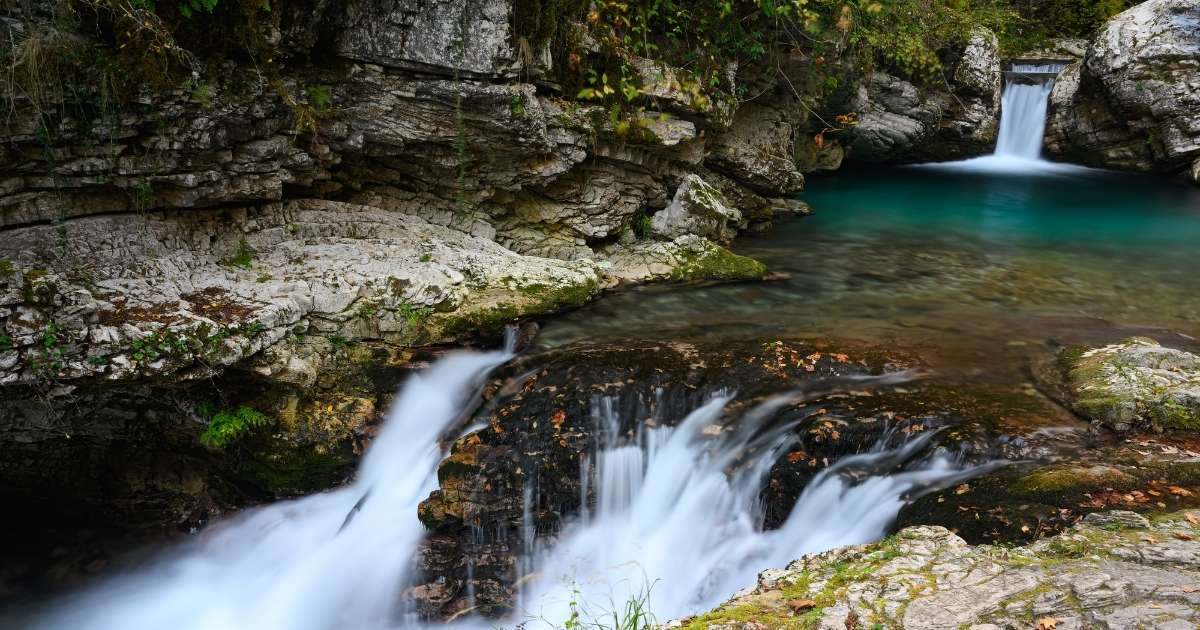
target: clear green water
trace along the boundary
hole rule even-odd
[[[891,344],[920,351],[936,369],[1011,379],[1023,372],[1030,354],[1059,343],[1094,343],[1133,334],[1148,334],[1173,345],[1193,347],[1200,334],[1200,190],[1174,180],[1090,170],[1050,175],[975,174],[911,167],[811,177],[804,198],[814,208],[814,216],[782,222],[766,236],[740,238],[733,249],[764,261],[773,271],[791,273],[788,279],[765,283],[632,291],[612,295],[546,326],[540,343],[553,346],[578,340],[604,341],[631,338],[821,337]]]

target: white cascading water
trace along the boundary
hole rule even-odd
[[[1048,161],[1041,158],[1050,95],[1054,86],[1054,76],[1065,67],[1061,64],[1014,64],[1006,79],[1001,103],[1000,124],[996,147],[992,155],[951,162],[942,162],[914,165],[918,168],[1000,174],[1076,174],[1092,170],[1084,167]]]
[[[1017,64],[1012,67],[1012,73],[1024,73],[1036,78],[1032,81],[1022,78],[1019,74],[1008,79],[1002,99],[1000,128],[995,152],[996,156],[1011,156],[1029,160],[1036,160],[1040,158],[1045,128],[1049,97],[1054,85],[1054,79],[1044,76],[1060,72],[1063,68],[1063,64]]]
[[[784,565],[803,554],[881,537],[900,509],[911,498],[991,469],[997,464],[968,467],[928,453],[933,432],[888,449],[886,435],[872,452],[845,457],[812,479],[781,529],[764,532],[759,495],[771,465],[795,443],[797,423],[776,423],[773,413],[798,399],[795,395],[773,398],[722,430],[716,423],[729,399],[722,394],[688,415],[676,428],[640,426],[632,438],[623,432],[609,400],[596,401],[597,451],[584,457],[581,472],[584,488],[594,487],[595,507],[564,527],[555,545],[542,549],[534,542],[529,518],[518,608],[508,623],[542,620],[560,627],[574,609],[585,617],[621,608],[628,600],[642,598],[660,621],[706,609],[753,582],[759,570]],[[410,582],[413,556],[425,532],[416,517],[417,504],[435,488],[440,436],[459,420],[471,389],[486,372],[512,356],[507,352],[449,355],[406,384],[363,463],[356,483],[343,489],[250,511],[209,529],[156,564],[59,602],[46,614],[25,625],[54,630],[302,630],[403,628],[426,626],[400,608],[399,595]],[[466,626],[495,627],[491,622],[464,620]]]
[[[426,532],[416,517],[417,506],[437,485],[436,468],[443,456],[438,439],[459,417],[471,391],[488,371],[512,357],[511,350],[486,353],[455,353],[408,380],[390,412],[387,423],[364,458],[356,481],[348,487],[251,511],[213,526],[154,566],[117,578],[79,596],[58,603],[48,615],[30,622],[31,627],[58,630],[309,630],[390,628],[397,624],[397,596],[407,584],[415,550]],[[351,519],[346,518],[366,494],[370,493]]]
[[[594,474],[595,510],[567,526],[553,547],[537,552],[533,575],[521,594],[519,617],[560,626],[575,610],[585,623],[620,610],[630,601],[641,601],[660,622],[708,610],[742,588],[756,583],[756,575],[766,568],[781,567],[800,556],[840,546],[867,543],[883,536],[901,508],[913,498],[996,468],[999,462],[966,467],[945,456],[927,456],[933,432],[888,449],[889,435],[883,436],[872,452],[844,457],[810,481],[781,529],[762,530],[761,492],[771,466],[795,443],[797,423],[771,426],[772,408],[795,399],[778,398],[741,418],[733,430],[717,431],[717,422],[730,398],[720,395],[692,413],[676,427],[639,427],[633,438],[623,438],[610,402],[597,405],[598,432],[602,439]]]

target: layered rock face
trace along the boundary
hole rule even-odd
[[[988,153],[992,150],[998,129],[1001,77],[998,40],[992,32],[982,28],[974,31],[968,44],[952,67],[953,82],[940,89],[923,90],[909,82],[882,72],[874,72],[859,90],[854,102],[854,109],[859,112],[859,123],[849,131],[849,156],[855,160],[871,162],[912,162],[962,159]]]
[[[1065,70],[1052,95],[1047,147],[1052,154],[1074,161],[1115,168],[1185,174],[1196,182],[1200,156],[1200,6],[1189,0],[1149,0],[1114,17],[1092,41],[1083,60]]]
[[[195,439],[220,408],[251,404],[269,418],[270,436],[252,456],[282,463],[270,444],[314,458],[337,453],[318,486],[347,471],[347,452],[359,447],[393,383],[366,392],[377,372],[396,370],[408,348],[496,335],[505,323],[582,304],[607,287],[656,280],[761,279],[764,267],[721,246],[744,228],[760,229],[798,204],[786,198],[804,183],[794,158],[797,131],[778,113],[771,129],[758,129],[759,113],[739,111],[732,100],[697,101],[682,91],[672,69],[647,59],[641,66],[648,110],[632,135],[617,132],[603,107],[561,99],[552,84],[534,85],[550,62],[513,31],[512,3],[493,0],[358,0],[347,3],[308,2],[280,8],[258,25],[273,54],[273,71],[229,61],[172,89],[143,90],[135,100],[90,109],[16,93],[0,137],[0,436],[21,436],[23,448],[6,453],[5,471],[46,495],[79,496],[65,485],[100,476],[121,448],[153,448],[157,428],[130,440],[113,438],[140,421],[170,431],[173,454],[201,461],[245,461],[245,448],[203,449]],[[22,46],[51,31],[52,5],[35,3],[34,13],[5,15],[6,40]],[[63,435],[87,446],[70,475],[39,467],[39,452],[60,448]],[[255,478],[253,496],[308,489],[295,479],[277,485]],[[85,56],[98,45],[74,34],[63,38]],[[214,484],[175,483],[180,494],[205,493]],[[223,484],[225,497],[241,493],[243,479]],[[351,421],[329,423],[334,410],[346,410]],[[138,494],[138,487],[121,487],[104,496]]]

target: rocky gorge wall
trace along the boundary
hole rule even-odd
[[[1189,0],[1149,0],[1114,17],[1093,38],[1081,59],[1064,69],[1051,95],[1046,144],[1049,153],[1059,159],[1107,168],[1183,175],[1200,184],[1200,6]]]
[[[972,103],[968,113],[919,101],[912,86],[881,74],[823,101],[796,91],[804,64],[789,65],[783,77],[751,77],[754,100],[696,98],[677,69],[651,59],[634,59],[645,105],[634,135],[620,133],[602,107],[564,98],[550,71],[549,54],[534,54],[514,29],[513,4],[499,0],[436,2],[357,0],[343,4],[315,2],[280,8],[257,27],[279,66],[273,72],[231,59],[170,89],[145,89],[118,107],[73,108],[9,86],[12,111],[3,122],[0,160],[0,434],[17,444],[0,461],[12,504],[65,514],[78,505],[143,512],[148,493],[160,497],[150,521],[180,523],[241,497],[305,491],[348,473],[353,451],[361,448],[412,348],[498,335],[503,324],[580,305],[607,288],[650,281],[744,280],[764,277],[764,267],[722,247],[740,231],[766,229],[776,215],[798,213],[805,170],[837,168],[846,149],[864,159],[891,159],[928,136],[943,146],[929,154],[982,153],[993,135],[999,76],[995,37],[981,32],[956,67]],[[55,30],[53,4],[29,3],[3,17],[14,60],[54,36],[86,55],[99,43]],[[161,482],[122,473],[128,452],[155,451],[159,469],[193,471]],[[811,135],[848,106],[864,110],[859,128],[818,146]],[[256,432],[257,446],[196,441],[222,421],[235,438]],[[896,138],[890,126],[897,115],[915,115],[928,127]],[[295,469],[323,461],[309,486]],[[228,476],[252,460],[261,474]],[[45,465],[47,452],[72,463],[65,468]]]

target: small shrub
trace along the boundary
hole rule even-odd
[[[633,219],[630,227],[634,234],[640,238],[645,238],[650,235],[652,228],[652,220],[649,214],[641,213]]]
[[[154,198],[154,194],[152,185],[149,181],[143,180],[132,186],[131,193],[134,207],[139,212],[147,209],[152,205]]]
[[[233,410],[223,410],[216,412],[212,416],[208,426],[199,438],[202,443],[212,448],[220,449],[249,433],[253,429],[268,425],[268,416],[248,406],[243,405]],[[207,409],[211,411],[211,404]]]
[[[305,91],[309,104],[316,113],[323,113],[329,110],[332,101],[330,88],[324,85],[306,86]]]
[[[232,256],[225,261],[226,265],[247,269],[252,266],[257,251],[248,244],[244,237],[239,240],[238,247]]]
[[[513,116],[519,118],[525,117],[526,111],[524,101],[520,93],[512,93],[510,100],[510,109]]]

